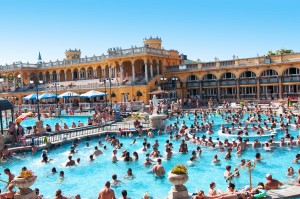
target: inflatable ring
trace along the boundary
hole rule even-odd
[[[254,198],[264,198],[267,194],[268,193],[264,190],[259,189],[258,191],[259,193],[254,195]]]

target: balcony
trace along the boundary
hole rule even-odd
[[[257,98],[257,94],[253,93],[251,94],[240,94],[240,99],[249,100],[256,99]]]
[[[202,86],[204,87],[217,86],[217,81],[206,81],[208,80],[202,82]]]
[[[284,77],[282,78],[282,82],[300,82],[300,76],[292,76],[288,77]]]
[[[256,84],[256,79],[254,78],[249,79],[251,78],[247,79],[240,79],[240,85],[254,84]]]
[[[236,99],[237,97],[237,95],[235,94],[221,94],[220,98],[223,99]]]
[[[236,80],[234,79],[230,79],[232,80],[229,79],[227,80],[221,80],[220,84],[221,82],[221,86],[235,85],[236,85]]]
[[[279,82],[279,78],[277,77],[262,77],[260,80],[260,84],[265,84],[274,83],[278,83]]]

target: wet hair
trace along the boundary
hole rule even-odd
[[[229,166],[228,164],[226,167],[226,170],[230,170],[231,168],[230,164]]]
[[[210,184],[210,188],[212,188],[215,184],[215,182],[211,182]]]
[[[122,190],[122,192],[121,192],[123,197],[126,197],[127,195],[127,191],[126,190]]]
[[[4,169],[4,172],[10,172],[10,170],[11,169],[8,168]]]
[[[53,172],[51,173],[56,173],[57,171],[55,167],[53,167],[51,171]]]
[[[117,175],[115,174],[113,174],[112,177],[113,180],[116,180],[117,179]]]
[[[235,185],[233,183],[229,183],[228,187],[234,189],[235,189]]]
[[[62,192],[59,188],[56,192],[56,196],[61,196]]]

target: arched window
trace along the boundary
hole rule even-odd
[[[84,70],[82,68],[80,71],[80,79],[84,79]]]
[[[224,73],[221,77],[221,79],[236,79],[236,77],[233,73],[227,72],[228,73]]]
[[[263,77],[272,76],[278,76],[278,73],[274,70],[270,69],[268,70],[264,70],[266,71],[262,72],[261,76]]]
[[[195,75],[190,75],[189,77],[188,75],[187,82],[191,82],[198,81],[199,80],[197,76]]]
[[[285,70],[283,74],[284,76],[291,75],[299,75],[300,74],[300,70],[297,68],[291,67],[293,68],[289,68]]]
[[[217,80],[216,76],[212,74],[206,74],[203,78],[203,80]]]
[[[240,76],[240,78],[255,78],[256,76],[254,72],[250,71],[247,71],[243,72]]]

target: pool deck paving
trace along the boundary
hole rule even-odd
[[[293,199],[300,198],[300,186],[290,186],[288,187],[283,189],[269,190],[267,193],[267,199]]]

